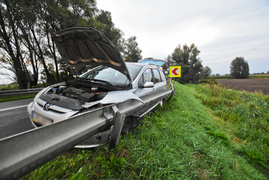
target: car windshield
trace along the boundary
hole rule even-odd
[[[135,79],[142,68],[142,66],[140,66],[133,64],[127,64],[129,63],[126,64],[129,72],[132,79],[133,81]]]
[[[102,65],[95,68],[91,69],[79,76],[80,78],[84,79],[88,79],[104,81],[108,82],[113,85],[115,86],[119,86],[126,85],[130,84],[130,83],[126,76],[120,72],[112,68],[106,66],[102,66]],[[141,66],[127,64],[127,67],[129,72],[132,79],[136,78],[137,75],[141,68]]]

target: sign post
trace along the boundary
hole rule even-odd
[[[170,72],[169,77],[171,77],[171,81],[173,77],[181,77],[181,66],[170,66]]]

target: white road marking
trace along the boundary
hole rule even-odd
[[[1,109],[0,108],[0,112],[5,111],[16,109],[26,107],[29,105],[20,105],[22,106],[17,106],[9,108]]]

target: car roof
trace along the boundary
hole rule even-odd
[[[147,67],[151,67],[154,68],[152,67],[159,69],[160,69],[160,67],[154,64],[147,64],[136,62],[126,62],[126,65],[130,65],[128,64],[133,65],[144,67],[147,66]]]
[[[167,69],[168,63],[168,61],[166,60],[157,59],[149,58],[144,58],[146,59],[141,59],[137,61],[140,63],[149,64],[153,64],[161,67]]]
[[[160,59],[150,58],[143,58],[145,59],[141,59],[138,61],[147,60],[151,60],[158,61],[162,61],[167,62],[167,60]]]
[[[132,65],[143,66],[146,64],[135,62],[126,62],[127,66],[128,64]]]

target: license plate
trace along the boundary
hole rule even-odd
[[[39,124],[43,125],[47,125],[52,123],[52,120],[51,120],[40,115],[35,112],[32,112],[32,121]]]

